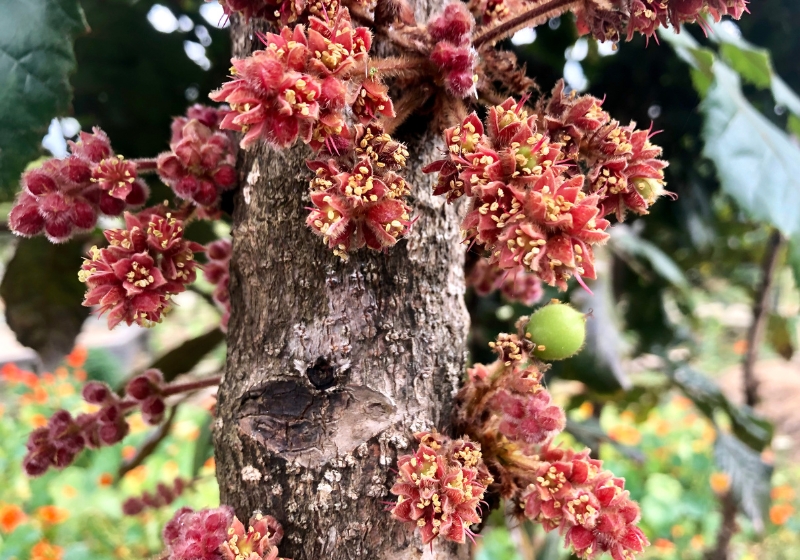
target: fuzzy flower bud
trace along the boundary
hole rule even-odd
[[[137,177],[136,168],[133,163],[114,156],[107,135],[96,127],[93,134],[81,133],[79,142],[69,142],[71,155],[64,159],[52,159],[22,175],[22,190],[9,215],[9,224],[12,230],[19,235],[30,237],[43,233],[52,243],[61,243],[70,238],[75,232],[88,230],[94,227],[100,214],[115,216],[121,214],[125,209],[141,205],[146,201],[148,190],[146,184]]]
[[[207,281],[215,285],[214,291],[212,295],[213,300],[223,313],[221,321],[221,328],[226,332],[230,315],[229,279],[230,281],[229,265],[232,248],[231,240],[225,239],[215,241],[209,244],[206,248],[206,253],[208,258],[208,262],[204,268],[204,275]]]

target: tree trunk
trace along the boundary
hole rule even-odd
[[[228,336],[227,370],[220,389],[215,435],[217,470],[222,502],[233,506],[240,518],[248,518],[256,509],[277,517],[286,531],[280,555],[300,560],[469,558],[469,547],[436,543],[433,547],[423,546],[411,528],[393,520],[387,510],[397,455],[412,451],[414,431],[433,428],[448,431],[451,402],[464,372],[468,318],[464,304],[463,257],[457,208],[432,195],[431,180],[420,171],[442,148],[437,135],[423,133],[407,139],[410,155],[406,176],[413,189],[415,215],[419,217],[408,239],[382,254],[363,249],[354,253],[347,263],[334,256],[305,225],[309,172],[303,163],[309,152],[304,146],[280,153],[261,146],[239,156],[241,189],[236,198],[231,269],[232,316]],[[259,46],[252,40],[256,26],[236,23],[233,32],[236,56],[243,56]],[[422,2],[417,4],[417,18],[425,22],[430,8]]]

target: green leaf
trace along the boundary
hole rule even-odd
[[[758,532],[763,531],[770,502],[770,483],[773,467],[762,461],[759,453],[755,451],[735,437],[729,434],[718,432],[715,447],[715,457],[718,467],[730,476],[732,492],[740,508],[751,521]]]
[[[630,226],[619,224],[611,229],[610,247],[615,251],[620,251],[630,257],[635,257],[646,261],[655,272],[674,286],[684,290],[689,288],[689,283],[680,267],[665,253],[659,247],[635,234]]]
[[[775,100],[776,104],[786,107],[792,114],[790,117],[790,124],[789,129],[792,130],[791,121],[793,116],[796,120],[800,115],[800,98],[778,75],[773,75],[772,80],[772,93]],[[798,134],[795,130],[794,134]]]
[[[745,40],[738,35],[730,32],[727,28],[719,24],[712,24],[713,33],[710,34],[710,38],[718,43],[721,55],[742,78],[760,88],[767,89],[771,86],[772,80],[774,74],[770,54],[767,49],[759,48]]]
[[[78,279],[77,273],[82,261],[84,241],[76,239],[56,246],[43,237],[20,240],[0,285],[0,296],[5,300],[7,321],[20,343],[37,351],[47,368],[54,367],[73,347],[75,339],[90,310],[82,305],[85,287]]]
[[[788,244],[787,259],[787,263],[792,270],[795,281],[795,285],[800,288],[800,234],[790,239]]]
[[[757,414],[749,407],[745,405],[738,406],[729,401],[717,385],[711,379],[687,366],[680,366],[673,370],[667,369],[667,373],[672,380],[703,414],[713,421],[718,410],[727,414],[730,419],[734,432],[738,438],[757,451],[762,451],[771,441],[774,429],[771,423]]]
[[[169,382],[173,380],[179,375],[189,372],[209,353],[225,339],[225,335],[218,327],[204,334],[186,341],[174,349],[169,351],[157,359],[148,367],[161,370],[164,376],[165,381]]]
[[[567,419],[565,431],[570,434],[579,442],[594,450],[598,449],[600,443],[609,443],[622,455],[638,463],[644,463],[645,457],[642,451],[638,447],[621,444],[610,438],[600,424],[599,420],[591,418],[584,421],[579,422]]]
[[[713,75],[712,68],[715,58],[713,51],[703,47],[687,32],[677,33],[671,28],[667,29],[662,28],[658,30],[659,37],[672,46],[679,58],[691,66],[691,77],[694,87],[701,97],[705,96],[713,81]]]
[[[191,473],[193,478],[198,476],[200,470],[208,459],[213,456],[213,440],[211,427],[213,418],[210,414],[206,414],[200,427],[200,434],[195,442],[195,446]]]
[[[703,129],[705,144],[703,153],[715,163],[723,190],[733,197],[744,211],[754,220],[767,223],[777,228],[789,238],[800,233],[800,178],[800,149],[792,143],[789,137],[758,112],[742,94],[739,76],[725,65],[717,61],[714,65],[715,82],[700,107],[706,118]]]
[[[775,314],[770,314],[768,318],[766,334],[766,339],[776,352],[786,360],[790,360],[794,354],[795,350],[795,343],[797,334],[794,322],[782,316]]]
[[[76,66],[73,48],[73,37],[89,30],[77,0],[0,0],[0,74],[4,81],[0,93],[0,199],[10,197],[16,189],[19,177],[28,162],[36,158],[40,151],[40,143],[54,117],[66,114],[72,98],[72,90],[68,78]]]

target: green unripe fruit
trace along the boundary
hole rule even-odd
[[[568,358],[578,353],[584,345],[586,334],[586,319],[583,313],[566,304],[553,300],[551,303],[537,310],[531,317],[526,329],[529,338],[535,345],[532,355],[545,361],[556,361]]]

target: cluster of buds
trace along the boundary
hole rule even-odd
[[[375,250],[387,249],[408,232],[411,224],[410,209],[404,200],[410,189],[399,173],[409,153],[386,133],[378,122],[378,117],[391,118],[396,115],[386,87],[380,82],[378,69],[370,64],[371,34],[367,28],[353,26],[347,9],[342,8],[331,18],[310,17],[307,32],[304,26],[284,27],[280,35],[266,34],[261,38],[266,47],[243,59],[233,59],[232,79],[211,95],[214,100],[228,103],[233,110],[222,119],[220,127],[244,133],[240,146],[246,147],[261,139],[279,148],[289,147],[300,139],[316,151],[320,159],[307,162],[314,175],[310,183],[310,196],[313,206],[306,223],[341,258],[346,259],[350,251],[366,246]]]
[[[637,524],[640,517],[639,508],[624,488],[624,479],[614,477],[612,473],[602,469],[602,461],[590,458],[588,449],[578,452],[568,449],[546,448],[538,455],[539,467],[529,478],[530,482],[517,496],[518,512],[526,518],[539,523],[548,531],[558,529],[578,558],[589,559],[609,551],[613,560],[630,560],[636,554],[642,552],[649,542]]]
[[[69,142],[71,154],[64,159],[53,159],[45,161],[41,166],[24,173],[21,180],[22,189],[9,216],[9,226],[16,234],[28,237],[43,233],[53,244],[67,241],[75,232],[90,230],[95,226],[100,215],[117,216],[127,209],[141,206],[145,203],[148,193],[147,185],[138,177],[137,166],[134,162],[115,155],[106,134],[96,127],[92,134],[81,132],[79,142]]]
[[[199,105],[194,105],[188,109],[186,117],[174,118],[171,129],[170,151],[160,154],[157,159],[157,170],[160,177],[179,197],[205,207],[210,207],[216,205],[222,192],[232,188],[236,181],[234,142],[229,134],[220,130],[219,126],[227,111]]]
[[[92,247],[79,272],[79,279],[87,285],[87,292],[83,305],[88,306],[98,306],[99,315],[108,312],[108,324],[110,329],[123,321],[129,325],[136,323],[142,326],[151,326],[161,321],[173,295],[183,292],[188,284],[195,280],[197,264],[194,259],[194,253],[204,251],[202,246],[183,238],[184,229],[183,222],[178,215],[174,215],[163,206],[143,210],[137,215],[125,213],[126,229],[114,229],[103,232],[110,245],[103,249]]]
[[[709,15],[717,22],[725,15],[738,19],[747,11],[747,0],[610,0],[612,1],[590,0],[582,3],[576,11],[579,32],[590,33],[599,40],[619,41],[623,35],[630,41],[636,32],[649,38],[655,35],[658,28],[672,25],[677,31],[683,23],[699,22],[702,26]]]
[[[535,114],[529,116],[523,105],[509,98],[505,103],[490,108],[485,127],[474,113],[466,117],[461,124],[445,130],[448,156],[426,167],[425,172],[440,172],[435,194],[445,194],[450,202],[465,194],[474,200],[462,224],[463,235],[488,250],[491,264],[503,270],[521,270],[537,274],[545,283],[565,288],[567,279],[574,275],[595,278],[591,245],[606,241],[609,222],[600,217],[599,196],[583,193],[583,176],[568,177],[561,150],[562,145],[551,141],[550,136],[537,130]]]
[[[221,327],[223,331],[227,331],[230,314],[230,303],[229,288],[230,272],[229,268],[232,249],[231,239],[222,239],[210,243],[206,248],[207,263],[204,267],[204,276],[206,280],[215,286],[212,296],[213,300],[222,312]]]
[[[62,469],[72,463],[80,452],[86,448],[93,449],[118,443],[129,433],[129,425],[125,417],[136,409],[140,410],[145,421],[154,425],[162,421],[166,397],[219,385],[219,376],[195,381],[165,385],[161,371],[151,369],[131,380],[126,387],[127,398],[122,399],[105,383],[90,381],[83,388],[82,395],[85,402],[98,410],[81,414],[74,418],[67,410],[59,410],[51,417],[46,425],[31,432],[27,445],[27,453],[23,461],[23,467],[28,476],[40,476],[50,468]]]
[[[520,270],[512,271],[502,270],[495,265],[490,264],[488,260],[480,258],[472,265],[466,277],[466,283],[473,288],[478,295],[485,296],[495,291],[499,291],[509,301],[521,303],[528,306],[533,306],[543,297],[544,293],[541,280],[537,275]]]
[[[506,271],[533,273],[550,285],[564,289],[570,276],[595,278],[593,246],[607,241],[610,222],[603,217],[614,211],[621,220],[628,209],[641,214],[664,192],[663,169],[667,163],[656,159],[661,150],[649,142],[650,132],[621,126],[600,109],[600,101],[590,96],[579,97],[563,94],[563,83],[559,83],[549,102],[542,103],[537,111],[529,114],[523,103],[510,98],[501,104],[490,108],[484,125],[474,112],[444,134],[448,150],[446,157],[427,166],[425,172],[438,172],[438,181],[434,191],[452,201],[464,195],[473,199],[471,208],[462,224],[463,236],[486,249],[491,266]]]
[[[145,492],[140,496],[128,498],[122,505],[122,510],[124,515],[132,516],[137,515],[147,509],[156,509],[164,507],[173,503],[184,491],[187,487],[187,482],[180,477],[176,478],[171,486],[161,483],[157,485],[155,492]]]
[[[466,5],[460,2],[454,2],[446,6],[442,14],[432,19],[428,24],[427,29],[434,46],[430,54],[430,59],[441,73],[441,77],[446,90],[457,98],[465,98],[475,94],[475,87],[478,77],[475,71],[478,58],[477,53],[471,44],[472,40],[472,34],[475,22]]]
[[[407,234],[411,225],[410,214],[411,210],[404,200],[410,189],[399,172],[404,166],[409,153],[403,145],[395,141],[377,125],[357,125],[353,150],[328,159],[308,162],[309,168],[315,173],[310,183],[311,199],[314,206],[307,219],[307,225],[324,240],[337,256],[347,260],[349,251],[366,246],[375,250],[382,250],[395,244],[399,238]]]
[[[163,537],[167,550],[167,560],[278,560],[278,546],[283,536],[283,529],[274,517],[257,513],[252,516],[247,527],[242,524],[228,505],[195,511],[186,507],[179,509],[164,528]]]
[[[624,489],[624,481],[603,470],[601,461],[590,458],[588,449],[578,452],[557,447],[553,443],[554,437],[565,428],[565,411],[553,403],[549,393],[542,383],[541,363],[532,355],[537,346],[522,332],[525,321],[520,321],[520,334],[501,334],[492,347],[500,358],[490,365],[477,364],[468,371],[468,379],[456,398],[455,427],[480,444],[486,465],[497,482],[493,488],[514,505],[516,514],[541,524],[547,532],[557,528],[579,558],[590,559],[609,551],[615,560],[630,560],[649,543],[636,524],[639,518],[639,508]]]
[[[483,462],[479,445],[466,439],[452,440],[439,433],[423,432],[414,434],[420,445],[413,455],[401,456],[398,460],[398,478],[391,491],[398,499],[391,511],[394,517],[418,528],[424,544],[428,544],[438,536],[459,543],[465,542],[466,535],[472,537],[470,526],[481,521],[479,508],[485,492],[493,480]]]
[[[82,394],[86,403],[100,407],[96,412],[79,414],[75,419],[67,410],[59,410],[50,418],[46,426],[35,429],[30,435],[27,444],[27,453],[23,461],[23,468],[29,476],[38,476],[43,474],[50,468],[63,469],[72,463],[80,452],[87,448],[96,448],[113,445],[121,441],[128,433],[129,427],[125,417],[125,411],[131,408],[132,403],[122,400],[105,384],[93,381],[85,385]]]
[[[163,419],[166,408],[166,404],[164,398],[164,381],[162,371],[155,369],[148,369],[142,374],[133,378],[126,386],[126,393],[136,404],[140,408],[143,420],[148,424],[153,425],[158,425]]]
[[[307,33],[302,25],[283,28],[280,35],[269,33],[260,38],[266,47],[243,59],[233,59],[232,79],[209,96],[216,101],[228,103],[232,110],[221,122],[221,128],[245,133],[240,144],[244,148],[260,139],[280,148],[290,147],[299,139],[317,150],[325,146],[334,153],[348,144],[348,127],[345,117],[348,107],[361,122],[368,122],[380,115],[394,117],[394,109],[386,87],[377,81],[376,72],[369,71],[369,53],[373,37],[367,28],[353,26],[348,10],[340,9],[335,17],[325,21],[316,17],[310,17]]]

